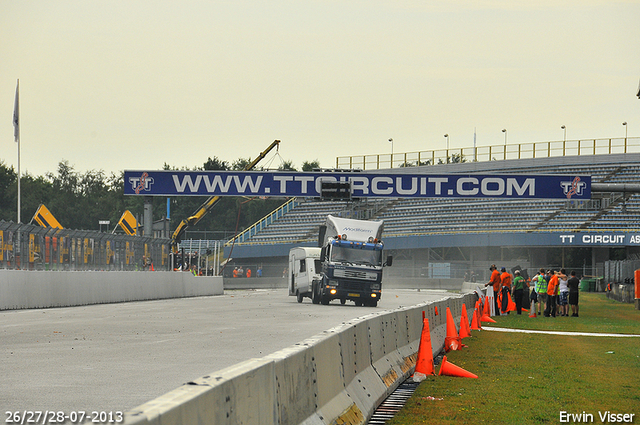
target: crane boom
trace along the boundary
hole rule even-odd
[[[177,252],[177,245],[187,228],[195,225],[214,207],[219,200],[221,196],[212,196],[205,201],[196,211],[192,216],[182,220],[173,233],[171,239],[171,245],[173,252]],[[275,140],[271,144],[252,161],[247,164],[243,170],[248,171],[252,169],[275,147],[279,145],[280,140]]]

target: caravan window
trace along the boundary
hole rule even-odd
[[[301,273],[306,271],[306,259],[303,259],[299,261],[299,272],[301,272]]]

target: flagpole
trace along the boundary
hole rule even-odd
[[[18,145],[17,172],[17,222],[21,224],[21,182],[20,159],[20,140],[19,99],[19,78],[17,81],[13,121],[14,127],[14,138]]]

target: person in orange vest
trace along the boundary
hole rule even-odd
[[[548,299],[547,306],[544,312],[545,317],[556,317],[556,294],[558,287],[559,282],[558,277],[555,270],[551,270],[550,277],[547,287],[547,297]]]
[[[508,305],[509,295],[508,295],[511,291],[512,277],[510,273],[506,271],[505,267],[501,267],[501,273],[500,277],[501,281],[501,310],[500,308],[502,314],[508,314]]]
[[[236,278],[238,277],[238,269],[236,266],[233,271],[233,277]]]
[[[250,268],[248,268],[246,272],[246,277],[249,278],[251,277],[252,273]]]
[[[497,269],[496,265],[492,264],[489,269],[492,273],[489,282],[484,286],[487,287],[492,284],[494,295],[494,304],[496,313],[499,311],[500,307],[499,308],[497,297],[501,286],[501,282],[500,273]]]

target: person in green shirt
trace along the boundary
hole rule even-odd
[[[519,270],[515,270],[514,275],[515,275],[512,286],[512,296],[515,302],[516,306],[517,315],[521,315],[522,311],[522,299],[524,291],[524,288],[526,284],[525,279],[521,275]]]

